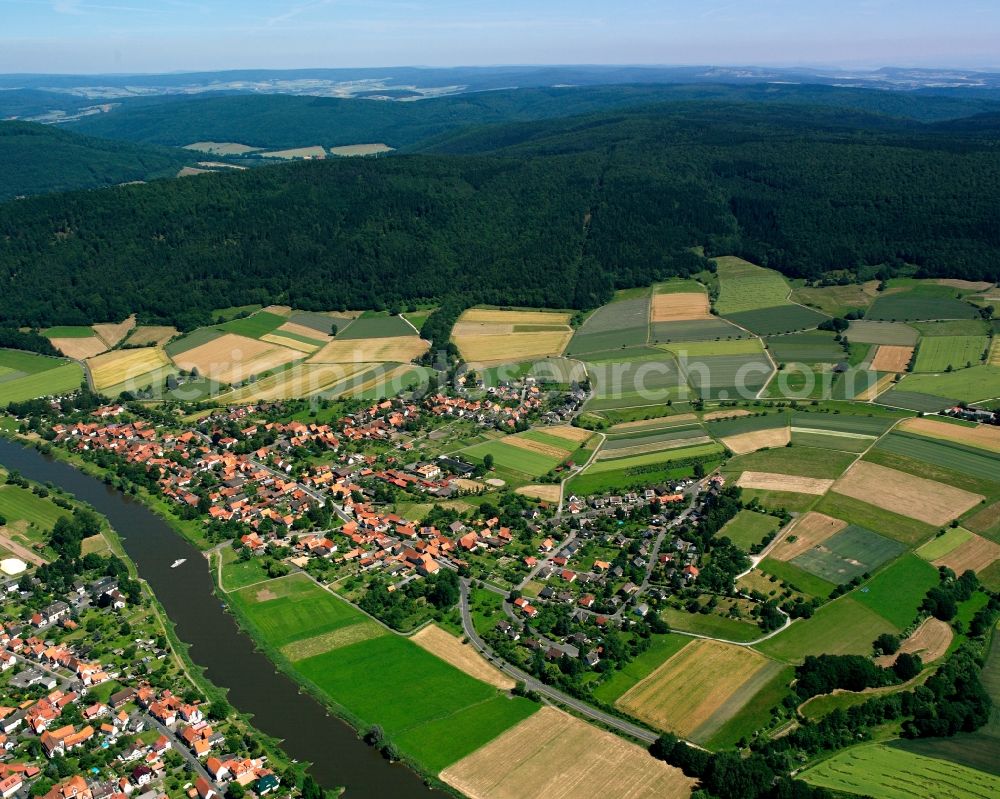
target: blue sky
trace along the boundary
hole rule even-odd
[[[0,72],[144,72],[261,67],[275,68],[428,65],[613,63],[618,64],[713,64],[1000,67],[1000,2],[996,0],[677,0],[492,0],[270,0],[0,0]]]

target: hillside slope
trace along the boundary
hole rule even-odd
[[[79,189],[97,188],[126,182],[174,176],[183,164],[195,162],[196,155],[166,148],[97,139],[34,123],[8,121],[0,123],[0,202],[22,196]]]

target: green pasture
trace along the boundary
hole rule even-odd
[[[927,562],[913,554],[907,553],[850,594],[856,601],[876,612],[899,629],[904,630],[912,623],[927,592],[939,583],[937,570]]]
[[[845,359],[846,355],[842,346],[834,340],[835,333],[828,331],[814,331],[812,332],[768,337],[766,341],[772,356],[776,362],[795,362],[808,364],[823,363],[836,363]]]
[[[905,346],[912,346],[918,344],[919,332],[913,327],[900,322],[882,322],[866,319],[851,321],[845,335],[851,343],[879,344]]]
[[[796,304],[781,304],[776,306],[738,312],[731,312],[726,314],[727,319],[759,335],[768,336],[813,328],[830,317],[817,311]]]
[[[750,454],[736,456],[726,463],[725,471],[734,474],[745,471],[756,471],[823,479],[836,479],[854,462],[856,456],[852,453],[796,446],[759,450]]]
[[[608,678],[593,689],[593,694],[595,698],[607,704],[613,704],[617,699],[658,668],[667,660],[692,641],[691,637],[674,634],[652,636],[649,648],[627,663],[622,669],[612,672]]]
[[[763,573],[777,578],[790,587],[803,594],[825,600],[835,588],[834,584],[802,569],[787,561],[782,561],[772,558],[766,558],[757,566]]]
[[[775,271],[761,267],[734,256],[726,256],[715,259],[720,287],[720,292],[716,307],[719,313],[726,315],[747,311],[784,305],[790,293],[790,286],[782,275]]]
[[[989,346],[990,339],[985,336],[948,336],[926,337],[922,339],[917,350],[914,372],[941,372],[951,369],[960,369],[981,363]]]
[[[717,537],[727,537],[736,546],[748,552],[751,547],[762,542],[764,538],[777,530],[780,525],[780,520],[773,516],[749,510],[742,510],[717,533]]]
[[[880,566],[896,557],[904,551],[904,546],[898,542],[884,537],[857,525],[851,525],[824,541],[822,547],[815,547],[793,558],[791,562],[798,567],[832,583],[841,584],[867,573],[872,573]]]
[[[702,341],[724,341],[750,338],[752,334],[719,317],[713,317],[708,319],[677,321],[671,322],[656,322],[651,325],[650,342],[655,343],[697,342]]]
[[[896,514],[831,490],[815,506],[815,510],[868,529],[893,539],[909,547],[914,547],[930,539],[938,529],[923,522]]]
[[[344,329],[337,334],[337,338],[347,340],[407,336],[416,336],[417,334],[408,322],[399,316],[377,315],[370,316],[365,314],[352,322]]]
[[[218,330],[257,339],[274,331],[286,322],[287,318],[268,312],[260,311],[250,316],[232,320],[215,326]]]

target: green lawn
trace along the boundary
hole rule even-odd
[[[901,629],[848,595],[823,606],[809,619],[796,621],[786,630],[755,647],[763,653],[790,662],[798,662],[808,655],[833,654],[868,654],[871,650],[873,640],[883,633],[898,633]]]
[[[222,577],[222,583],[225,590],[230,591],[236,590],[252,584],[267,580],[268,576],[264,570],[262,558],[253,557],[249,560],[243,561],[238,560],[236,552],[228,547],[224,547],[220,553],[223,558]]]
[[[692,641],[691,637],[673,634],[652,636],[653,642],[647,650],[631,661],[621,671],[614,671],[608,679],[593,690],[593,695],[600,701],[611,704],[636,684],[653,672],[668,659]]]
[[[944,534],[937,536],[917,549],[916,554],[921,558],[929,562],[942,557],[972,538],[972,533],[960,527],[948,529]]]
[[[59,507],[47,499],[40,498],[27,489],[11,485],[0,485],[0,515],[4,516],[9,524],[21,520],[38,528],[49,530],[60,516],[71,516],[71,512]]]
[[[387,635],[348,646],[301,661],[295,665],[302,675],[366,726],[377,723],[400,749],[434,773],[465,756],[537,710],[538,705],[524,699],[504,697],[495,689],[466,675],[407,640],[396,635]]]
[[[765,558],[759,565],[759,569],[766,574],[776,577],[791,587],[809,596],[826,599],[835,588],[835,584],[802,569],[790,562],[769,558]]]
[[[806,782],[841,792],[885,799],[978,799],[1000,795],[1000,778],[940,759],[926,757],[879,744],[865,744],[844,750],[808,769],[798,776]]]
[[[251,622],[265,642],[276,648],[364,620],[366,617],[352,606],[319,586],[304,574],[294,574],[267,583],[235,591],[229,595]]]
[[[938,336],[922,338],[918,349],[913,372],[942,372],[949,368],[961,369],[969,365],[979,365],[989,345],[989,338],[985,336]]]
[[[406,320],[398,316],[373,316],[363,315],[352,323],[336,337],[348,340],[367,338],[378,338],[404,336],[416,336],[417,334]]]
[[[780,520],[773,516],[747,510],[742,510],[718,532],[717,537],[728,537],[734,545],[748,552],[753,545],[761,543],[766,536],[776,531],[780,525]]]
[[[482,462],[487,454],[492,455],[496,467],[513,470],[529,477],[537,477],[545,474],[562,462],[563,458],[556,458],[549,455],[520,448],[506,443],[502,439],[475,445],[460,452],[462,456],[474,462]]]
[[[43,335],[49,338],[90,338],[96,335],[93,329],[88,326],[76,326],[64,325],[47,328],[43,331]]]
[[[675,343],[659,345],[661,348],[679,355],[685,355],[689,358],[718,355],[732,355],[763,354],[763,346],[758,338],[715,341],[710,341]]]
[[[83,380],[83,369],[79,364],[45,356],[36,356],[16,357],[24,354],[7,351],[0,351],[0,366],[7,370],[0,374],[0,405],[48,396],[66,394],[79,388]],[[15,363],[29,368],[19,368]]]
[[[898,628],[905,629],[914,621],[918,609],[927,591],[939,583],[937,570],[927,562],[912,554],[906,554],[865,584],[856,589],[851,595],[856,601],[875,611]]]
[[[739,642],[749,642],[765,634],[756,624],[749,621],[733,619],[714,614],[690,613],[685,610],[667,607],[659,613],[672,629]]]

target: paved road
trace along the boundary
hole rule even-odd
[[[532,690],[591,719],[618,730],[632,737],[650,744],[658,738],[658,734],[593,707],[540,681],[503,660],[480,638],[473,624],[468,604],[468,581],[463,579],[460,584],[461,598],[460,605],[463,629],[470,642],[496,666],[516,680],[524,682],[527,689]]]
[[[142,716],[148,726],[157,730],[169,739],[173,749],[185,759],[192,770],[196,775],[205,779],[217,792],[222,793],[202,763],[194,754],[176,735],[172,730],[148,713],[143,713]]]

